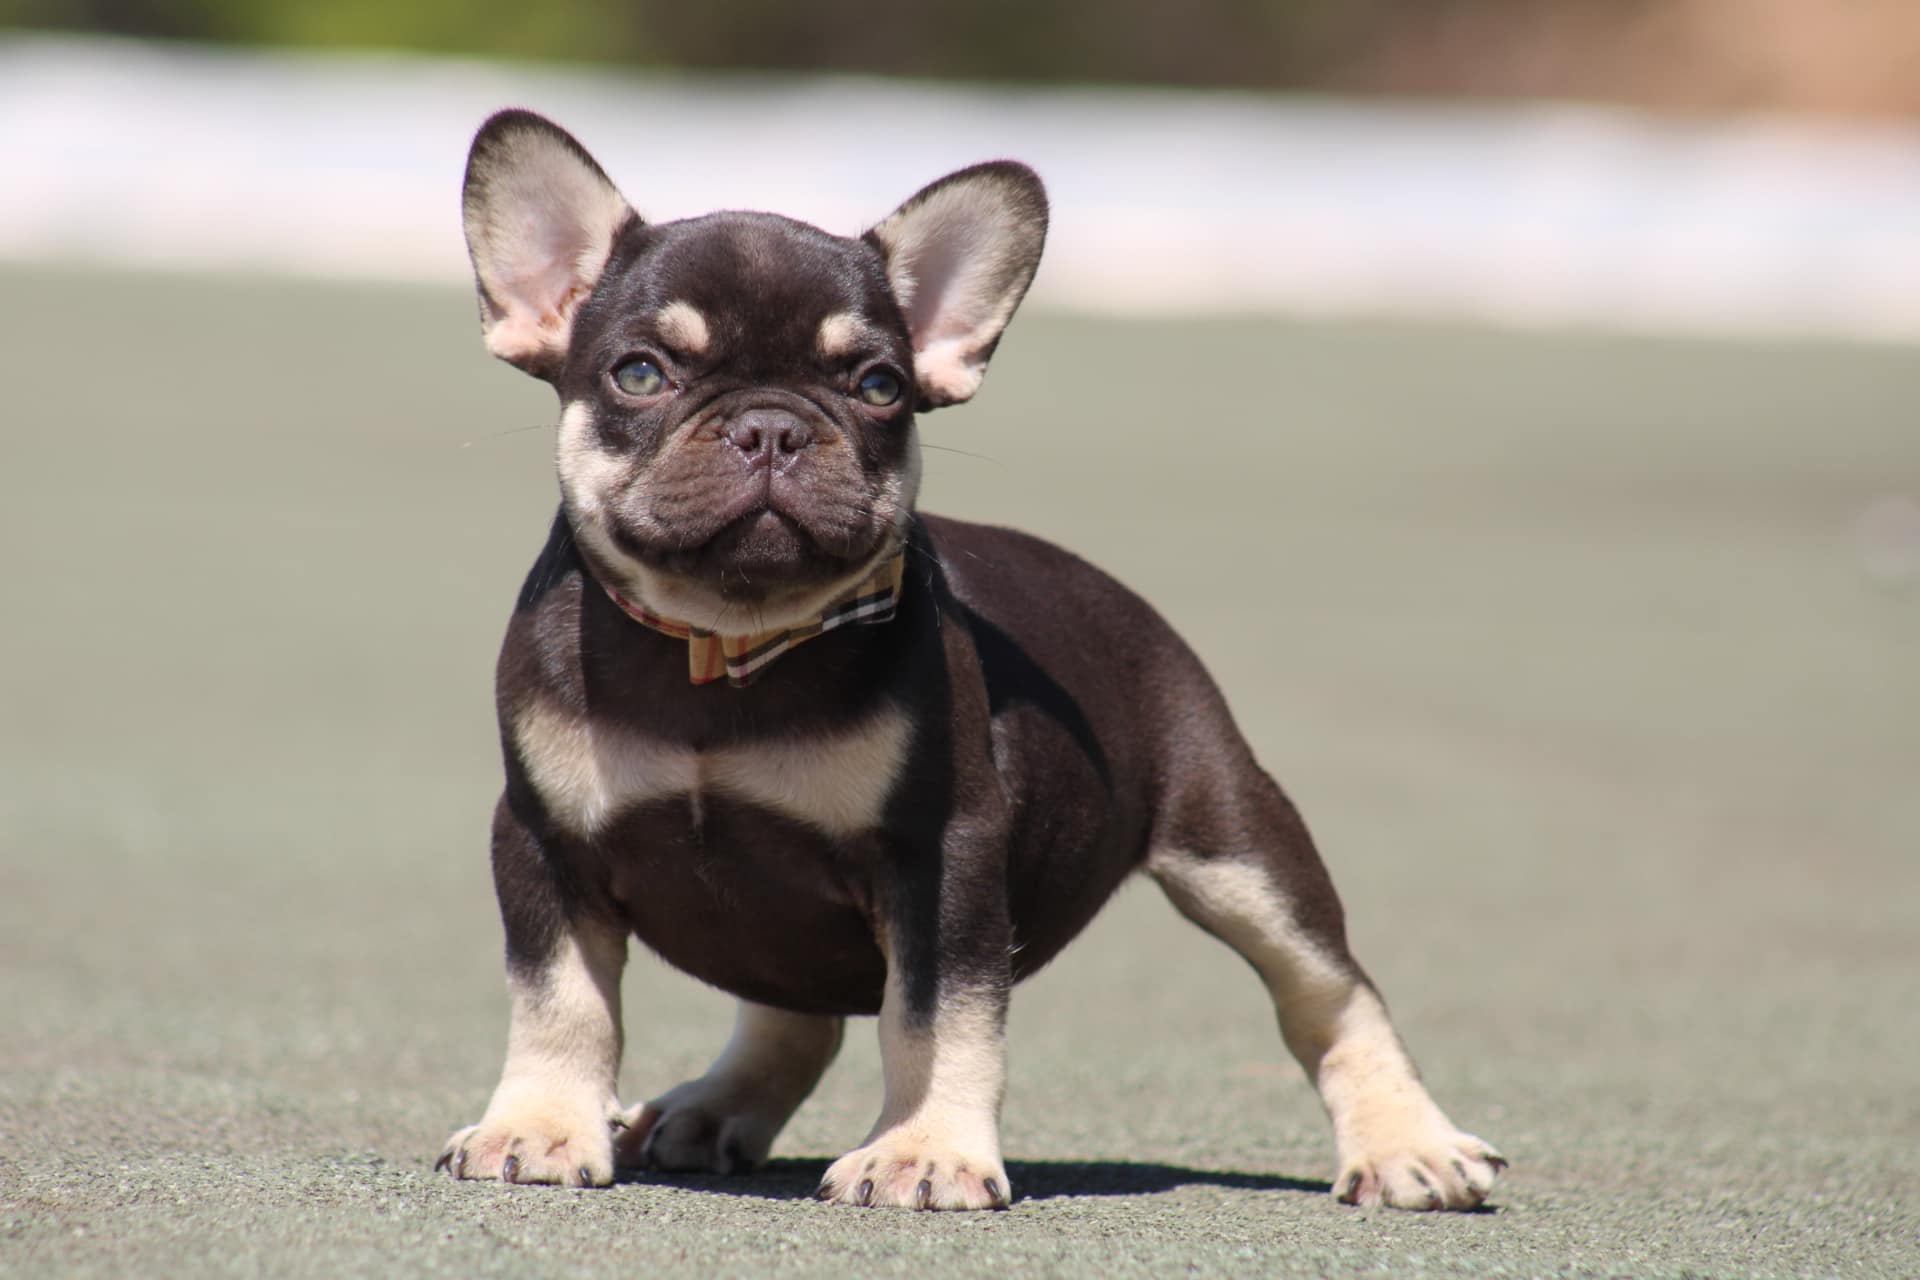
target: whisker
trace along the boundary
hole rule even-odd
[[[496,441],[509,436],[534,431],[543,431],[551,429],[549,424],[536,424],[528,426],[508,429],[502,431],[463,442],[460,447],[464,449],[472,447],[475,443]]]
[[[940,558],[929,551],[911,542],[903,544],[905,549],[923,557],[929,565],[940,565]],[[969,560],[978,561],[984,560],[977,552],[963,549],[959,553]]]
[[[920,447],[924,450],[935,450],[952,453],[987,462],[1004,468],[1008,465],[996,457],[955,447],[928,443],[923,440]]]

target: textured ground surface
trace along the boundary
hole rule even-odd
[[[499,621],[547,519],[550,400],[482,355],[466,295],[11,272],[0,276],[0,531],[7,601],[0,633],[0,1271],[18,1274],[653,1274],[1910,1275],[1920,1271],[1920,1016],[1920,581],[1901,577],[1900,497],[1920,498],[1920,361],[1902,350],[1729,346],[1222,322],[1174,328],[1029,316],[1016,324],[980,403],[927,421],[930,508],[1023,524],[1094,556],[1171,612],[1226,684],[1247,732],[1314,822],[1348,902],[1355,938],[1443,1105],[1514,1158],[1492,1212],[1450,1218],[1350,1211],[1329,1200],[1330,1138],[1244,967],[1137,885],[1016,1002],[1005,1136],[1018,1202],[1008,1214],[946,1217],[830,1209],[803,1198],[827,1160],[862,1134],[878,1101],[878,1058],[863,1026],[761,1176],[573,1192],[457,1184],[428,1170],[448,1131],[478,1115],[497,1071],[506,1017],[482,839],[495,776],[487,681]],[[643,959],[629,972],[627,1095],[646,1096],[699,1069],[726,1033],[727,1002]]]

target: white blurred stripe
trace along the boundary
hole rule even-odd
[[[727,206],[774,208],[849,233],[875,221],[923,181],[976,159],[1013,155],[1039,168],[1053,195],[1056,222],[1035,295],[1057,305],[1111,310],[1254,310],[1466,317],[1506,323],[1714,332],[1787,332],[1908,339],[1920,337],[1920,126],[1860,127],[1761,119],[1681,123],[1598,109],[1544,106],[1481,109],[1168,91],[1012,90],[877,81],[645,76],[402,57],[257,54],[79,39],[0,37],[0,257],[428,280],[464,279],[457,190],[468,136],[491,109],[519,104],[547,112],[580,136],[646,216],[665,219]]]

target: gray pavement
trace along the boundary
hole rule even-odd
[[[1920,362],[1896,349],[1524,337],[1457,329],[1019,319],[977,404],[927,418],[930,508],[1029,526],[1100,560],[1172,613],[1221,678],[1249,735],[1313,821],[1348,903],[1355,938],[1443,1106],[1515,1161],[1489,1212],[1443,1217],[1352,1211],[1330,1201],[1331,1140],[1244,967],[1138,885],[1016,999],[1005,1142],[1018,1201],[1008,1214],[942,1217],[824,1208],[803,1193],[870,1121],[880,1082],[869,1028],[856,1025],[842,1059],[755,1178],[643,1180],[596,1193],[456,1184],[429,1170],[447,1132],[479,1114],[499,1063],[506,1014],[483,843],[495,773],[487,682],[498,627],[551,503],[547,395],[481,354],[466,293],[12,271],[0,272],[0,525],[8,594],[0,643],[0,1274],[1022,1275],[1893,1276],[1920,1274],[1920,920],[1920,561],[1899,516],[1920,493]],[[645,1097],[698,1070],[726,1034],[727,1001],[643,959],[629,973],[626,1095]]]

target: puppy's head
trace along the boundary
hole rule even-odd
[[[968,400],[1037,267],[1048,213],[1040,181],[1023,165],[995,161],[935,181],[857,240],[772,214],[730,212],[656,225],[643,222],[575,139],[542,117],[514,110],[490,118],[473,141],[463,207],[487,346],[494,354],[555,385],[562,402],[557,459],[564,506],[582,552],[607,583],[658,612],[729,633],[805,619],[901,546],[919,481],[915,411]]]

